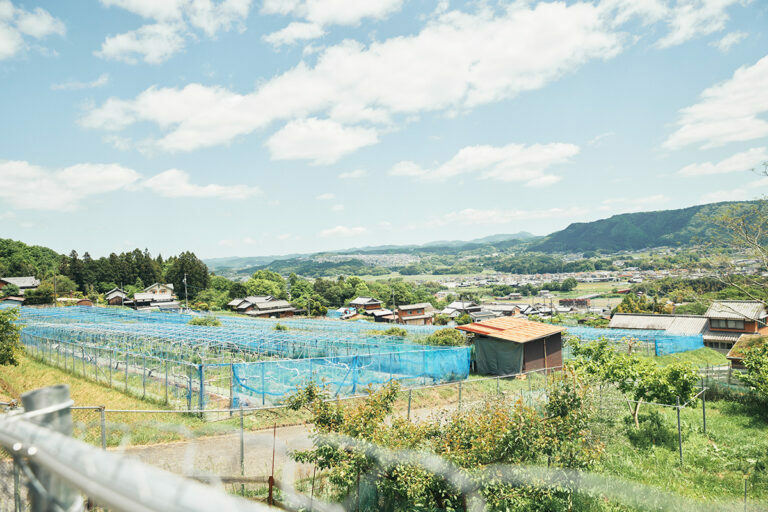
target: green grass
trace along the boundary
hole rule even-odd
[[[654,409],[660,413],[672,442],[666,446],[656,445],[644,448],[633,445],[628,434],[635,426],[626,424],[626,405],[618,402],[603,408],[602,420],[602,439],[606,448],[599,471],[706,502],[716,502],[721,500],[740,501],[744,496],[744,474],[748,474],[748,499],[752,504],[749,510],[765,510],[768,505],[768,476],[765,471],[755,470],[755,462],[768,463],[768,421],[748,406],[732,402],[707,402],[707,433],[703,432],[701,403],[682,410],[681,417],[683,436],[683,464],[680,465],[677,443],[676,414],[674,409],[645,405],[644,410]]]
[[[652,359],[661,365],[667,365],[676,362],[685,362],[690,363],[694,366],[700,368],[708,366],[714,366],[727,365],[728,361],[724,354],[710,348],[705,347],[697,350],[655,357]]]

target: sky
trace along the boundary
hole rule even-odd
[[[528,231],[541,236],[569,225],[627,212],[668,209],[726,200],[754,199],[768,193],[768,179],[750,171],[768,160],[768,2],[761,0],[603,0],[555,1],[335,0],[81,0],[77,2],[0,0],[0,236],[68,252],[73,248],[97,257],[138,247],[168,256],[189,249],[201,257],[275,255],[387,244],[406,244]]]

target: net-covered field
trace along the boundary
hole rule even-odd
[[[369,332],[378,326],[367,322],[346,322],[329,320],[283,319],[278,322],[288,330],[278,330],[276,321],[220,316],[221,326],[198,326],[187,324],[196,315],[186,314],[136,311],[119,308],[75,307],[59,308],[21,308],[22,341],[35,356],[61,368],[136,394],[184,408],[199,410],[279,403],[298,387],[312,381],[328,386],[336,397],[360,394],[369,386],[376,387],[395,379],[406,386],[435,384],[465,379],[469,375],[470,348],[433,347],[409,342],[400,337],[376,335]],[[403,326],[413,334],[427,334],[437,329],[430,326]]]

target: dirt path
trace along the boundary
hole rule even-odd
[[[175,442],[144,446],[135,446],[111,449],[139,459],[144,462],[181,475],[206,475],[235,476],[240,475],[240,434],[228,434],[219,436],[205,437],[189,441]],[[312,441],[310,437],[311,425],[297,425],[277,428],[275,432],[275,477],[289,484],[295,479],[311,476],[312,466],[294,462],[290,457],[290,451],[308,449],[312,447]],[[245,469],[245,476],[269,476],[272,462],[273,428],[254,432],[246,431],[243,436]],[[455,404],[444,407],[417,409],[412,411],[411,418],[415,420],[423,420],[438,412],[455,410]]]

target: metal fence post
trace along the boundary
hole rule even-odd
[[[702,403],[703,425],[703,432],[705,435],[707,430],[706,419],[706,392],[705,389],[702,393]]]
[[[408,399],[407,416],[408,420],[410,420],[411,412],[412,391],[412,390],[413,389],[409,389],[408,395]]]
[[[112,366],[113,356],[114,350],[111,350],[109,354],[109,361],[108,359],[109,367],[109,386],[111,389],[112,385],[112,374],[113,370]]]
[[[87,378],[86,367],[85,354],[84,347],[81,346],[81,350],[82,368],[83,378]]]
[[[169,361],[166,359],[164,362],[164,374],[165,372],[164,378],[165,398],[165,402],[166,406],[169,402],[168,391],[168,367]]]
[[[240,408],[240,464],[241,476],[244,476],[244,416],[243,407],[241,403]],[[244,495],[244,484],[241,484],[241,495],[245,496]]]
[[[100,413],[100,417],[101,439],[101,445],[103,450],[106,450],[107,445],[106,442],[106,431],[105,410],[105,406],[101,405],[99,409]]]
[[[200,390],[199,399],[199,407],[201,414],[201,416],[205,406],[204,403],[204,365],[200,363],[199,368],[199,378],[200,382],[199,386]]]
[[[60,407],[60,409],[31,418],[31,422],[68,436],[72,435],[73,427],[69,389],[68,385],[57,385],[31,391],[21,395],[22,403],[26,412],[43,409]],[[81,499],[76,490],[68,486],[58,477],[43,469],[31,459],[29,465],[33,474],[42,487],[42,493],[33,485],[29,485],[29,494],[32,505],[31,510],[36,511],[43,511],[54,510],[61,507],[65,510],[82,510]]]
[[[682,466],[683,462],[682,445],[681,429],[680,408],[681,410],[679,395],[676,399],[677,423],[678,433],[679,455],[680,463]]]
[[[234,414],[232,410],[234,406],[233,379],[234,372],[233,367],[233,363],[230,363],[229,367],[230,371],[230,377],[229,382],[230,380],[229,391],[229,409],[230,409],[229,413],[230,417]]]
[[[20,489],[20,475],[19,468],[18,464],[14,460],[13,467],[14,491],[14,512],[22,512],[21,498]]]
[[[145,398],[146,394],[146,356],[143,356],[142,367],[142,398]]]
[[[127,350],[125,354],[124,376],[124,383],[125,391],[127,394],[128,390],[128,358],[129,356]]]

